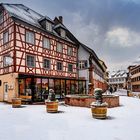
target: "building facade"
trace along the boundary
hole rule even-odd
[[[85,77],[86,81],[87,93],[89,90],[89,83],[93,83],[93,89],[97,88],[101,88],[105,91],[107,88],[107,82],[105,76],[106,71],[107,67],[103,68],[102,63],[101,65],[100,60],[97,56],[93,50],[83,44],[81,44],[78,50],[78,54],[79,68],[79,77]],[[91,80],[93,81],[90,81],[90,66],[91,68],[90,64],[90,60],[89,60],[91,57],[92,65],[92,78]]]
[[[140,65],[135,65],[137,66],[129,66],[128,68],[129,72],[128,81],[128,90],[130,90],[134,92],[140,92]]]
[[[127,83],[126,85],[127,81],[127,71],[125,70],[117,70],[119,71],[114,71],[111,73],[109,73],[109,85],[113,87],[116,87],[118,89],[126,89]]]
[[[21,4],[6,4],[2,3],[0,6],[0,101],[4,101],[11,102],[13,97],[28,98],[33,102],[37,102],[44,101],[47,97],[49,89],[54,89],[57,98],[63,98],[63,95],[72,94],[84,94],[88,93],[89,78],[90,79],[89,69],[91,66],[89,63],[89,57],[92,56],[92,61],[94,68],[92,72],[94,88],[99,87],[105,89],[105,78],[104,76],[105,70],[103,67],[94,51],[79,42],[68,29],[64,26],[62,17],[57,17],[53,20],[46,16],[44,16],[25,6]]]
[[[80,80],[78,76],[77,65],[77,54],[78,49],[77,44],[69,39],[66,34],[66,30],[63,25],[61,26],[56,23],[49,18],[45,16],[39,14],[27,7],[23,5],[19,4],[1,4],[0,7],[0,63],[0,92],[0,101],[6,101],[11,102],[12,98],[17,97],[30,96],[33,101],[43,101],[50,88],[55,90],[56,95],[60,98],[62,94],[76,94],[81,93],[81,94],[86,92],[86,87],[84,79]],[[63,17],[60,17],[61,22]]]

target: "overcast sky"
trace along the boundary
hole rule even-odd
[[[102,60],[104,60],[109,70],[126,69],[128,65],[130,65],[138,59],[140,55],[140,0],[0,0],[0,2],[17,3],[21,3],[42,14],[48,16],[53,19],[56,16],[63,16],[65,25],[80,41],[88,46],[93,49]]]

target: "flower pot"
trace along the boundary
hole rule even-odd
[[[54,113],[58,112],[58,101],[45,101],[46,107],[46,111],[49,113]]]
[[[21,107],[21,98],[13,98],[12,101],[12,107],[15,108]]]
[[[107,115],[107,105],[108,107],[107,103],[98,104],[94,103],[92,103],[91,106],[91,110],[93,118],[100,119],[106,119]]]

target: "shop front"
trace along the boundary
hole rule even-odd
[[[48,98],[49,89],[53,89],[54,90],[56,94],[56,98],[58,99],[62,99],[66,96],[64,95],[73,94],[86,94],[86,81],[84,80],[82,80],[68,79],[56,78],[42,77],[32,76],[20,75],[18,79],[19,87],[19,96],[21,97],[32,98],[30,99],[34,102],[39,102],[43,101]]]

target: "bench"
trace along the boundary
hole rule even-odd
[[[31,103],[32,101],[32,96],[22,95],[20,95],[19,98],[21,98],[22,103],[26,103],[24,104],[28,103]]]

